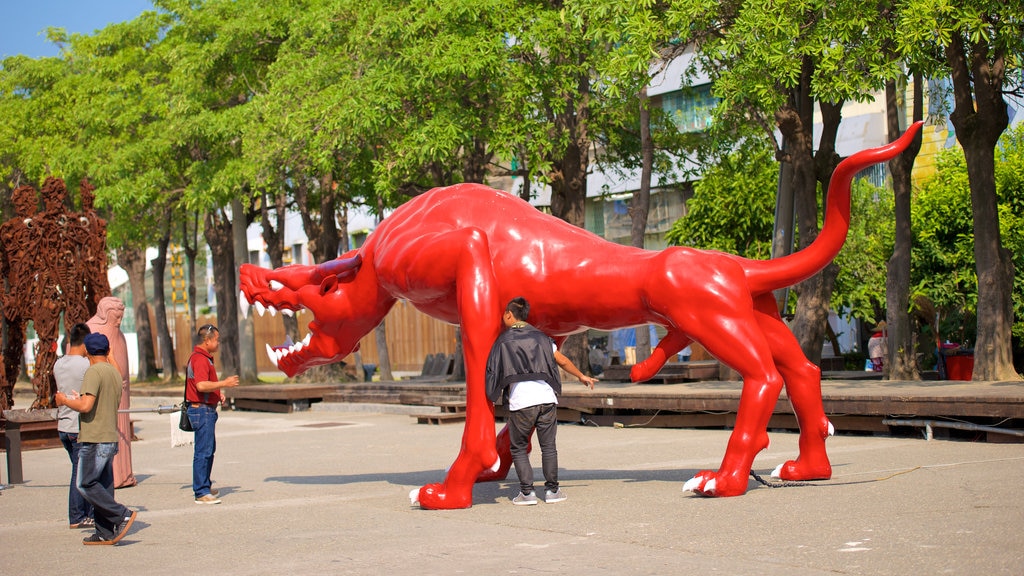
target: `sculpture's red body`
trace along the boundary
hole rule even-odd
[[[606,330],[655,323],[668,331],[650,358],[632,368],[633,381],[649,380],[669,358],[692,341],[699,341],[711,354],[740,373],[744,381],[736,424],[719,470],[699,472],[685,487],[706,495],[729,496],[744,494],[754,456],[768,445],[766,426],[784,385],[800,424],[800,456],[776,470],[786,480],[829,479],[832,471],[824,446],[832,427],[822,409],[819,369],[803,355],[796,339],[780,318],[772,292],[813,275],[835,257],[845,240],[849,224],[849,185],[853,175],[864,167],[890,159],[904,149],[918,129],[918,124],[896,143],[860,152],[841,163],[832,178],[824,229],[812,245],[796,254],[769,261],[752,261],[732,255],[681,247],[650,251],[615,244],[541,212],[512,195],[471,183],[432,190],[405,203],[379,225],[361,249],[319,266],[289,266],[271,271],[244,264],[241,270],[243,304],[314,312],[310,338],[279,358],[278,367],[291,376],[313,366],[342,360],[384,317],[398,298],[408,301],[427,314],[462,327],[467,378],[467,418],[461,450],[443,483],[424,486],[417,494],[423,508],[458,508],[471,506],[473,482],[507,472],[510,461],[505,443],[500,461],[495,439],[493,408],[484,395],[484,371],[489,348],[501,330],[500,314],[508,300],[521,295],[531,303],[530,322],[558,340],[587,328]]]

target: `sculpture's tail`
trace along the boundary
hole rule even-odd
[[[884,146],[860,151],[842,161],[836,168],[830,181],[824,222],[821,232],[809,246],[793,254],[775,259],[763,261],[744,260],[744,266],[752,293],[765,293],[801,282],[821,270],[838,254],[846,240],[850,222],[850,188],[853,177],[861,170],[874,164],[888,161],[906,149],[918,133],[924,122],[915,122],[898,140]]]

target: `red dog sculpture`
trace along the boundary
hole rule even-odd
[[[851,178],[863,168],[889,159],[905,149],[921,125],[917,123],[895,143],[859,152],[839,164],[831,180],[824,228],[809,248],[768,262],[749,260],[731,254],[680,247],[651,251],[615,244],[539,211],[513,195],[472,183],[431,190],[405,203],[381,223],[360,249],[317,266],[294,265],[271,270],[243,264],[240,271],[243,314],[251,303],[259,310],[297,311],[305,307],[314,314],[307,338],[291,347],[270,352],[278,367],[290,376],[314,366],[339,361],[357,347],[359,340],[381,322],[397,299],[405,299],[425,313],[462,327],[467,379],[467,416],[461,450],[443,483],[426,485],[410,494],[425,509],[452,509],[472,506],[472,485],[479,479],[501,477],[511,463],[506,444],[496,445],[493,407],[485,395],[484,377],[487,352],[501,330],[501,310],[512,297],[523,296],[531,303],[531,323],[558,340],[587,328],[606,330],[646,324],[661,325],[668,331],[650,358],[631,368],[633,382],[652,378],[667,360],[693,340],[744,377],[735,427],[719,470],[698,472],[683,488],[709,496],[736,496],[746,492],[752,460],[768,443],[767,424],[784,385],[800,424],[799,457],[778,467],[774,475],[787,480],[818,480],[832,477],[824,441],[834,431],[822,408],[819,368],[805,358],[795,338],[780,317],[772,291],[811,277],[836,256],[844,242],[849,228]]]

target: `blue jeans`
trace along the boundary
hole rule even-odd
[[[194,496],[198,498],[211,493],[211,475],[216,447],[216,436],[215,431],[218,414],[215,407],[203,404],[198,407],[189,406],[187,412],[194,431],[193,486]]]
[[[520,481],[520,491],[527,495],[534,491],[533,471],[527,450],[530,443],[532,429],[536,427],[538,440],[542,453],[542,467],[546,489],[556,493],[559,487],[558,476],[558,465],[556,445],[557,415],[557,407],[554,403],[533,406],[509,412],[508,421],[510,436],[510,450],[517,475]]]
[[[79,434],[75,433],[58,432],[60,439],[69,456],[72,468],[69,487],[68,508],[69,524],[77,524],[93,517],[93,506],[87,502],[77,488],[78,466],[80,445],[77,440]]]
[[[128,508],[116,502],[114,498],[113,471],[113,459],[118,451],[118,442],[110,443],[80,443],[77,485],[79,491],[93,507],[97,532],[106,539],[114,539],[117,527],[132,513]]]

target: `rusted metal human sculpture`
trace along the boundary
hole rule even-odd
[[[40,196],[32,186],[20,186],[13,194],[16,215],[1,226],[0,270],[4,279],[3,311],[8,337],[4,352],[4,386],[0,391],[0,407],[7,409],[13,405],[12,389],[21,367],[27,322],[32,321],[38,340],[35,349],[35,366],[32,383],[37,397],[31,408],[51,408],[54,387],[52,368],[55,362],[61,317],[69,325],[85,321],[96,311],[96,303],[110,292],[106,276],[105,222],[95,214],[91,185],[83,181],[81,214],[67,212],[67,192],[63,180],[48,176],[42,188],[43,212],[37,213]]]
[[[832,477],[824,442],[834,429],[823,411],[819,368],[806,359],[796,339],[780,318],[772,291],[810,277],[834,258],[845,241],[849,226],[851,179],[862,168],[890,159],[905,148],[919,128],[919,123],[893,144],[860,152],[840,163],[831,179],[824,227],[814,243],[800,252],[770,261],[755,261],[724,253],[680,247],[649,251],[611,243],[589,232],[542,213],[512,195],[479,185],[466,184],[430,191],[404,204],[378,226],[360,249],[318,266],[289,266],[270,271],[246,264],[240,269],[243,313],[251,302],[260,311],[309,309],[314,315],[307,338],[286,350],[273,352],[278,367],[290,376],[313,366],[338,361],[356,348],[360,338],[379,324],[399,297],[426,313],[462,327],[467,377],[467,415],[461,450],[443,483],[426,485],[410,494],[424,508],[464,508],[472,505],[472,484],[482,478],[500,477],[510,461],[507,445],[496,444],[493,409],[484,392],[486,354],[499,333],[502,305],[517,295],[531,301],[530,323],[559,340],[589,327],[604,330],[647,324],[661,324],[668,332],[648,359],[631,368],[634,382],[652,378],[668,359],[694,340],[742,375],[744,383],[735,426],[719,470],[698,472],[683,488],[710,496],[744,495],[754,456],[768,446],[767,424],[784,385],[800,426],[799,457],[780,465],[775,474],[785,480],[818,480]]]
[[[35,270],[39,263],[37,256],[40,230],[36,218],[39,200],[37,191],[32,186],[20,186],[11,194],[16,215],[0,226],[0,275],[3,279],[2,312],[7,334],[7,339],[3,352],[4,387],[0,391],[0,409],[10,409],[13,405],[13,386],[18,377],[24,355],[25,332],[28,319],[31,318],[35,286]]]

